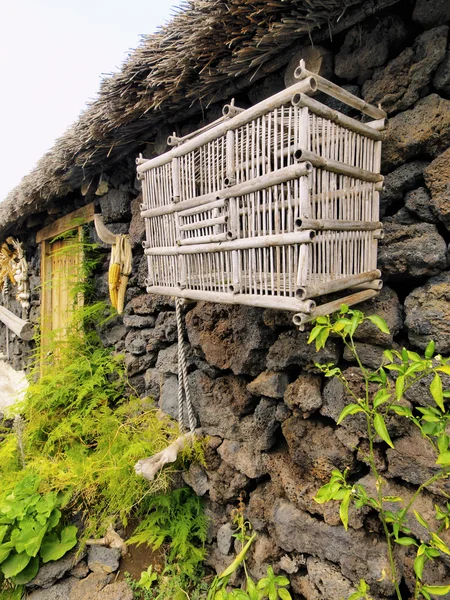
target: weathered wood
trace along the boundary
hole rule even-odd
[[[373,106],[344,89],[329,81],[307,70],[304,66],[300,65],[295,72],[295,78],[300,81],[310,77],[314,77],[317,84],[317,89],[354,108],[375,119],[383,119],[387,117],[386,112],[380,108]]]
[[[85,223],[92,221],[94,218],[95,211],[94,207],[94,203],[91,203],[59,219],[40,230],[36,234],[36,242],[39,243],[45,240],[49,240],[58,236]]]
[[[142,175],[147,171],[167,163],[171,161],[173,157],[184,155],[212,141],[225,134],[230,130],[236,129],[246,124],[272,110],[281,106],[290,100],[293,94],[298,93],[310,93],[316,90],[316,83],[313,77],[308,77],[286,90],[284,90],[225,121],[220,123],[215,127],[187,141],[183,144],[162,155],[137,166],[138,175]]]
[[[295,325],[297,325],[302,331],[304,325],[318,317],[330,314],[339,310],[341,305],[345,304],[349,306],[365,301],[374,297],[378,294],[378,291],[372,290],[364,290],[325,304],[319,306],[308,315],[301,313],[294,315],[293,320]]]
[[[192,254],[203,253],[224,252],[232,250],[241,250],[288,245],[293,244],[306,244],[311,243],[315,236],[314,231],[302,230],[294,233],[262,236],[252,239],[242,239],[212,243],[197,244],[192,246],[188,245],[173,247],[167,247],[147,248],[144,250],[145,254],[153,256],[177,256],[180,254]]]
[[[26,321],[17,316],[9,310],[2,306],[0,306],[0,320],[6,327],[12,331],[21,339],[25,341],[29,341],[33,338],[34,334],[34,325],[28,321]]]

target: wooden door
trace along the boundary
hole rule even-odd
[[[94,205],[90,204],[54,222],[37,233],[36,240],[41,243],[41,347],[44,352],[51,338],[64,339],[74,311],[84,301],[79,289],[82,278],[83,246],[81,242],[82,224],[93,220],[94,214]]]

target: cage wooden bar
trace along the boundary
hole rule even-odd
[[[223,117],[194,135],[178,138],[171,136],[172,150],[153,159],[137,159],[137,171],[143,185],[143,202],[141,209],[146,229],[145,251],[148,261],[147,291],[192,299],[290,310],[296,312],[295,323],[301,327],[316,316],[336,309],[340,303],[354,304],[377,294],[382,285],[377,267],[377,245],[383,231],[379,218],[379,193],[384,178],[380,175],[381,147],[386,114],[379,108],[369,105],[335,85],[306,71],[302,63],[296,72],[299,82],[245,111],[228,104]],[[376,119],[365,123],[330,108],[310,96],[319,90]],[[339,298],[325,299],[319,307],[316,299],[334,293]]]

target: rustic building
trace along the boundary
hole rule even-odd
[[[0,205],[0,243],[10,234],[23,242],[29,265],[31,296],[30,320],[38,323],[42,301],[48,314],[55,314],[55,298],[42,299],[40,285],[54,232],[66,231],[74,216],[88,224],[91,239],[98,242],[93,223],[94,210],[114,233],[129,233],[133,258],[124,312],[103,332],[104,342],[125,353],[130,380],[140,396],[152,395],[165,412],[177,416],[177,340],[174,304],[171,298],[146,294],[147,263],[142,244],[146,234],[140,212],[141,184],[136,177],[136,159],[140,152],[148,159],[167,150],[167,135],[183,136],[218,118],[224,104],[235,98],[236,106],[248,107],[293,83],[293,72],[302,56],[323,75],[373,105],[381,104],[389,118],[382,158],[385,188],[381,195],[381,212],[385,234],[377,255],[385,286],[377,297],[360,306],[366,313],[382,315],[391,330],[389,336],[367,325],[357,343],[363,363],[375,366],[385,348],[394,344],[422,351],[433,338],[440,353],[450,354],[450,284],[448,245],[450,241],[450,3],[446,0],[271,0],[232,2],[194,0],[165,27],[145,39],[117,74],[103,82],[99,97]],[[318,357],[306,341],[309,333],[296,331],[289,313],[247,307],[199,303],[186,307],[189,383],[199,425],[210,437],[207,469],[194,464],[184,478],[204,498],[211,521],[209,563],[218,571],[231,561],[230,511],[243,489],[247,493],[248,517],[259,534],[250,563],[255,574],[262,576],[268,564],[288,573],[297,599],[328,600],[349,596],[361,578],[365,578],[376,600],[395,597],[392,583],[382,574],[388,569],[384,542],[371,513],[352,510],[347,534],[333,505],[317,505],[312,498],[332,469],[350,467],[355,482],[369,478],[364,460],[365,434],[356,416],[337,428],[335,423],[346,401],[339,382],[322,379],[313,366]],[[394,422],[389,425],[396,449],[379,444],[379,464],[393,494],[407,497],[435,468],[434,458],[424,452],[422,439]],[[10,332],[6,349],[4,327],[0,325],[0,350],[17,370],[26,367],[29,344]],[[331,342],[318,358],[324,362],[338,360],[351,379],[353,366],[339,344]],[[421,512],[427,518],[449,490],[447,486],[421,494]],[[411,584],[413,560],[405,547],[397,551],[405,592]],[[450,581],[449,561],[436,562],[426,577],[437,585]],[[106,298],[109,247],[104,244],[104,260],[96,276],[97,291]],[[427,404],[427,387],[406,393],[411,406]],[[9,308],[20,316],[23,309],[10,298]],[[58,321],[43,323],[49,330],[62,323]],[[336,101],[325,100],[332,108],[343,109]]]

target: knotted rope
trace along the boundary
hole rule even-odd
[[[186,349],[184,339],[182,312],[182,299],[176,297],[176,311],[178,342],[178,413],[180,432],[183,433],[185,429],[184,406],[186,405],[188,420],[189,431],[194,434],[196,426],[196,420],[193,409],[190,393],[187,372]]]

